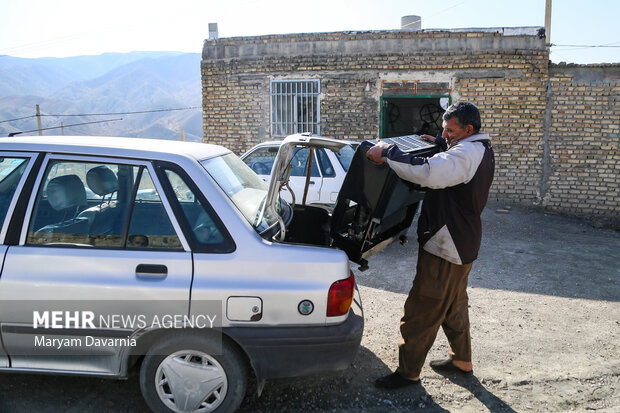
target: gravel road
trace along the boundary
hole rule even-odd
[[[483,247],[470,275],[469,291],[475,376],[467,378],[440,375],[427,367],[422,370],[422,387],[389,392],[374,389],[375,378],[393,371],[397,364],[398,322],[406,295],[411,285],[417,255],[414,229],[410,230],[411,242],[404,246],[394,244],[370,260],[370,269],[364,272],[355,271],[364,306],[366,325],[361,347],[351,369],[325,375],[268,381],[260,399],[251,391],[241,408],[242,412],[561,412],[620,412],[620,231],[597,229],[583,221],[544,214],[536,210],[513,206],[508,212],[503,204],[489,204],[483,215]],[[134,412],[149,411],[140,396],[137,376],[125,381],[13,374],[2,374],[0,378],[0,412]],[[448,350],[447,342],[441,331],[428,359],[444,358]]]

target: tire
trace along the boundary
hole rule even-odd
[[[151,409],[156,413],[187,412],[201,413],[214,412],[222,413],[236,411],[246,394],[248,371],[247,364],[237,349],[223,339],[220,352],[218,338],[191,332],[184,332],[163,338],[150,349],[145,356],[140,369],[140,386],[143,397]]]

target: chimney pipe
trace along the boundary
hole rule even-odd
[[[405,16],[401,17],[401,29],[404,30],[420,30],[421,28],[421,17],[416,15],[407,15],[409,16]]]
[[[218,24],[216,23],[210,23],[208,24],[209,34],[209,40],[219,39],[218,28]]]

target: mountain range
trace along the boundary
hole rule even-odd
[[[89,135],[143,137],[178,140],[182,129],[186,140],[202,141],[202,129],[200,62],[202,56],[198,53],[160,52],[131,52],[61,58],[18,58],[4,55],[0,55],[0,137],[13,133],[37,130],[36,105],[40,108],[42,128],[54,128],[63,125],[63,129],[44,130],[42,135]],[[36,136],[37,131],[23,134]],[[144,112],[131,114],[126,112]]]

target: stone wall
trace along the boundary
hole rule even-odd
[[[283,35],[222,39],[205,41],[202,64],[204,141],[223,145],[240,154],[259,142],[278,138],[270,137],[270,81],[286,79],[320,79],[321,135],[357,141],[379,137],[380,101],[385,83],[439,82],[446,85],[452,101],[469,100],[481,109],[484,130],[491,134],[496,151],[497,166],[491,199],[527,205],[541,205],[555,211],[570,214],[594,214],[617,219],[620,208],[618,201],[618,97],[617,80],[608,79],[589,92],[578,88],[588,88],[586,79],[549,71],[549,55],[542,37],[530,34],[506,35],[500,30],[466,32],[444,31],[398,31]],[[596,153],[591,152],[578,160],[566,160],[575,154],[574,138],[581,139],[584,135],[579,129],[592,139],[604,143]],[[575,110],[580,127],[576,129],[553,112]],[[596,168],[589,176],[603,176],[603,183],[595,184],[593,178],[583,179],[585,164]],[[600,117],[606,104],[610,111],[604,123]],[[598,95],[605,96],[606,102],[592,102]],[[567,169],[578,167],[582,171],[566,174]],[[554,102],[552,109],[547,105],[548,97]],[[582,197],[595,200],[585,204]],[[583,92],[579,102],[573,99]],[[607,149],[615,147],[615,155]]]

